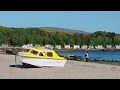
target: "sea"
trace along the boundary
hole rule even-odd
[[[120,61],[120,52],[89,52],[91,51],[87,52],[89,57],[94,58],[99,58],[99,60],[115,60]],[[73,55],[80,56],[84,57],[86,52],[74,51],[56,51],[57,54],[72,54]]]

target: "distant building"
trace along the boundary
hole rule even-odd
[[[80,48],[83,49],[87,49],[87,45],[84,45]]]
[[[81,47],[78,45],[73,45],[74,50],[75,49],[79,49]]]
[[[53,50],[54,48],[54,46],[50,45],[46,45],[43,47]]]
[[[61,45],[56,45],[55,48],[57,49],[61,49]]]
[[[101,45],[97,45],[96,47],[95,45],[95,49],[103,49],[105,48]]]
[[[112,47],[112,45],[106,45],[106,48],[111,49]]]
[[[33,44],[23,44],[22,48],[34,47],[33,46]]]
[[[52,46],[50,45],[46,45],[43,47],[47,47],[45,48]]]
[[[40,44],[35,44],[34,47],[40,47]]]
[[[8,44],[2,44],[2,47],[8,47]]]
[[[93,47],[96,49],[98,49],[98,47],[96,46]]]
[[[117,49],[120,49],[120,45],[115,45],[116,50]]]
[[[69,45],[65,45],[64,48],[69,49],[70,49],[70,43]]]
[[[33,44],[27,44],[27,47],[33,47]]]
[[[94,49],[94,46],[90,45],[89,44],[88,49]]]
[[[27,48],[27,45],[23,44],[22,48]]]

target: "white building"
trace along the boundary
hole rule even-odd
[[[83,49],[87,49],[87,45],[84,45],[80,48]]]
[[[2,47],[8,47],[8,44],[2,44]]]
[[[47,47],[45,48],[52,46],[50,45],[46,45],[43,47]]]
[[[120,45],[115,45],[116,50],[117,49],[120,49]]]
[[[27,44],[27,47],[33,47],[33,44]]]
[[[88,49],[94,49],[94,46],[90,45],[89,44]]]
[[[43,47],[53,50],[54,48],[54,46],[50,45],[46,45]]]
[[[78,45],[73,45],[74,50],[75,49],[79,49],[81,47]]]
[[[22,48],[34,47],[33,46],[33,44],[23,44]]]
[[[105,48],[101,45],[98,45],[94,47],[97,49],[103,49]]]
[[[65,45],[64,48],[69,49],[70,49],[70,43],[69,45]]]
[[[35,44],[34,46],[36,47],[40,47],[40,44]]]
[[[27,45],[23,44],[22,48],[27,48]]]
[[[106,45],[106,48],[111,49],[112,47],[112,45]]]
[[[56,45],[55,48],[57,49],[61,49],[61,45]]]

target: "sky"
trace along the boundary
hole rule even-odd
[[[120,11],[0,11],[0,26],[10,27],[19,28],[37,27],[55,27],[71,29],[76,30],[82,30],[87,32],[91,32],[92,33],[98,31],[102,31],[111,32],[120,33]]]

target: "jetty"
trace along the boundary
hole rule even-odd
[[[0,50],[0,54],[13,54],[14,55],[18,52],[23,50],[25,48],[19,47],[1,47]]]
[[[0,54],[5,54],[6,53],[5,50],[0,50]]]

